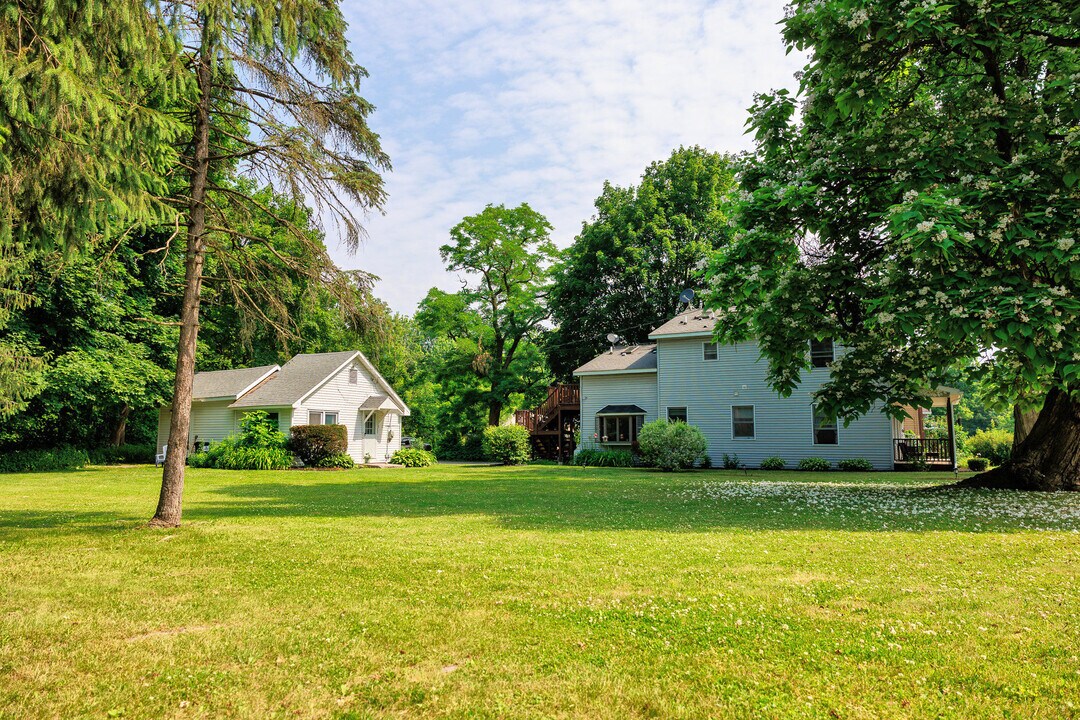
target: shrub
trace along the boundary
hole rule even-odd
[[[199,468],[204,468],[213,467],[212,463],[212,459],[209,452],[194,452],[187,455],[187,464],[192,467]]]
[[[710,469],[712,466],[712,460],[709,455],[705,454],[702,458],[699,466],[703,469]]]
[[[355,462],[351,456],[347,453],[342,452],[331,455],[320,460],[316,467],[323,468],[329,468],[350,469],[355,467]]]
[[[154,464],[156,453],[156,448],[154,444],[125,444],[118,446],[109,446],[95,449],[88,452],[90,463],[97,465],[133,464]]]
[[[204,453],[193,453],[197,458],[195,462],[206,462],[205,467],[236,470],[247,469],[257,470],[286,469],[292,466],[293,458],[286,446],[286,438],[263,410],[245,413],[240,422],[240,434],[226,439],[213,445]]]
[[[691,468],[700,461],[705,454],[707,443],[701,431],[696,427],[683,422],[671,422],[660,419],[644,425],[638,435],[638,444],[643,460],[647,463],[667,472]]]
[[[771,456],[762,460],[759,466],[761,470],[782,470],[786,467],[786,463],[780,456]]]
[[[634,465],[633,456],[629,451],[619,450],[599,450],[598,449],[579,449],[572,459],[572,464],[580,466],[609,467],[630,467]]]
[[[831,465],[829,461],[823,458],[817,457],[807,457],[800,460],[797,466],[797,469],[803,471],[826,471],[830,469]]]
[[[321,463],[328,458],[346,452],[348,447],[348,438],[346,426],[333,424],[331,425],[301,425],[293,427],[287,443],[288,449],[300,459],[306,466],[315,467],[322,467]]]
[[[1013,433],[1000,429],[993,428],[986,430],[980,430],[967,439],[965,446],[967,450],[973,454],[985,459],[992,465],[1000,465],[1007,461],[1011,456],[1013,440]]]
[[[722,457],[723,468],[729,470],[736,470],[740,468],[739,458],[737,454],[732,454],[724,453]]]
[[[483,455],[486,459],[499,462],[505,465],[516,465],[528,462],[531,457],[530,436],[528,431],[525,427],[517,425],[489,426],[483,431],[482,442]]]
[[[0,452],[0,472],[12,473],[17,472],[44,472],[80,469],[89,464],[88,454],[84,450],[68,447],[39,450],[17,450]]]
[[[967,461],[967,465],[970,470],[977,472],[981,472],[987,469],[989,464],[987,458],[977,457],[972,457]]]
[[[410,447],[397,450],[391,458],[390,462],[394,464],[399,464],[408,467],[424,467],[432,465],[436,463],[436,458],[434,454],[419,447]]]
[[[838,469],[842,471],[871,471],[874,469],[872,463],[866,459],[862,458],[847,458],[839,461],[837,464]]]
[[[482,442],[482,433],[471,433],[464,436],[453,438],[445,438],[437,445],[437,456],[446,460],[481,460],[485,459]]]

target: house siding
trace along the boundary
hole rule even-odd
[[[605,406],[612,404],[630,404],[639,406],[646,412],[645,423],[657,419],[657,372],[608,375],[584,375],[579,377],[581,392],[581,448],[599,447],[600,443],[594,439],[596,413]]]
[[[708,442],[708,453],[717,466],[724,453],[737,454],[741,464],[756,468],[765,457],[780,456],[792,468],[804,457],[822,457],[833,463],[845,458],[866,458],[877,469],[893,469],[892,420],[875,408],[846,427],[839,423],[837,445],[817,445],[813,443],[811,394],[828,379],[828,369],[815,368],[803,373],[801,386],[788,398],[779,397],[766,383],[767,361],[761,359],[757,343],[750,342],[719,346],[717,360],[703,360],[702,344],[708,337],[663,339],[658,340],[657,405],[654,416],[666,417],[668,407],[687,407],[688,423],[700,427]],[[731,406],[754,405],[755,438],[732,439]]]
[[[383,462],[401,447],[401,416],[395,411],[376,411],[376,434],[365,436],[363,419],[366,412],[358,409],[370,396],[385,394],[360,362],[344,367],[293,410],[292,426],[308,424],[310,411],[338,412],[338,423],[346,427],[348,435],[348,453],[357,463],[363,463],[365,454],[370,454],[372,461]],[[349,368],[357,369],[357,384],[349,383]]]
[[[238,432],[237,415],[229,406],[233,400],[193,402],[188,439],[188,448],[198,438],[199,442],[218,442]],[[157,448],[159,452],[167,444],[171,425],[171,408],[161,408],[159,415]]]

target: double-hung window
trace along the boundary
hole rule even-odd
[[[716,342],[703,342],[703,360],[708,361],[714,361],[718,359],[718,350]]]
[[[812,367],[821,368],[827,367],[834,359],[834,347],[832,339],[820,340],[822,341],[810,340],[810,354]]]
[[[813,443],[816,445],[838,445],[838,427],[837,420],[828,418],[815,406],[813,410]]]
[[[742,405],[740,406],[732,406],[731,410],[732,428],[732,439],[755,439],[755,409],[753,405]]]

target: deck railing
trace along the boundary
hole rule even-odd
[[[921,461],[931,464],[947,463],[953,465],[955,460],[953,453],[952,442],[947,438],[903,438],[894,440],[894,461],[901,463],[916,463]]]
[[[557,385],[551,387],[545,400],[534,410],[520,410],[515,412],[515,423],[524,427],[531,432],[544,427],[560,408],[580,405],[580,387],[576,385]]]

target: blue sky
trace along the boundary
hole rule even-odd
[[[382,277],[375,292],[399,312],[410,313],[432,285],[451,290],[461,286],[458,278],[444,271],[437,250],[454,224],[490,203],[529,204],[553,222],[555,243],[565,247],[593,213],[593,203],[606,179],[623,186],[635,182],[649,162],[666,158],[676,146],[697,144],[719,152],[749,149],[744,123],[754,92],[793,85],[792,75],[804,61],[785,54],[777,23],[783,16],[783,1],[619,0],[520,2],[481,0],[459,3],[422,0],[343,0],[352,52],[371,74],[363,95],[378,107],[370,123],[379,134],[395,168],[386,178],[390,196],[384,214],[367,217],[368,239],[354,256],[337,247],[332,226],[327,231],[334,256],[344,268],[363,268]]]

